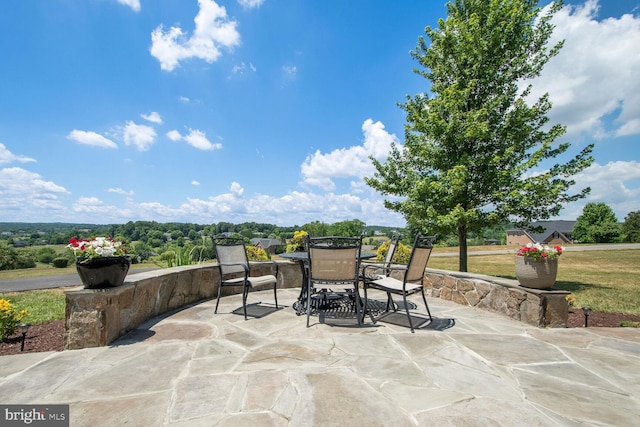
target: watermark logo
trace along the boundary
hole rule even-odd
[[[0,425],[5,426],[26,426],[49,427],[69,427],[69,405],[0,405]]]

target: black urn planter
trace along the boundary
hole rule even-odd
[[[123,284],[131,263],[130,256],[118,256],[116,257],[103,257],[90,259],[83,257],[78,257],[76,263],[76,268],[84,287],[89,289],[115,287]]]

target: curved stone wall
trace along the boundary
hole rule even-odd
[[[105,289],[85,289],[80,287],[66,292],[65,334],[64,339],[66,349],[75,349],[107,345],[144,322],[160,315],[178,310],[185,306],[216,297],[218,291],[219,271],[215,263],[210,263],[162,269],[129,275],[123,286]],[[301,287],[302,275],[299,264],[288,262],[278,262],[278,288]],[[273,274],[272,266],[268,264],[252,263],[253,275]],[[242,287],[224,287],[222,296],[241,292]]]
[[[216,297],[219,283],[219,271],[215,263],[210,263],[164,269],[129,275],[123,286],[105,289],[84,289],[79,287],[66,292],[65,349],[75,349],[107,345],[151,318],[179,310],[185,306]],[[425,285],[429,296],[496,312],[538,327],[566,327],[568,314],[567,291],[542,291],[520,287],[517,281],[465,273],[428,269],[425,275]],[[288,261],[278,261],[278,288],[299,288],[302,284],[302,271],[299,264]],[[273,274],[272,266],[268,264],[252,263],[253,275]],[[223,291],[223,296],[241,292],[241,287],[226,287]]]

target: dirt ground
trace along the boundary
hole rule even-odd
[[[31,326],[28,331],[25,342],[24,353],[42,352],[49,351],[62,351],[64,347],[63,341],[64,331],[64,320],[62,319],[43,324]],[[620,327],[620,323],[624,321],[636,322],[640,322],[640,316],[627,314],[615,313],[592,312],[589,316],[588,321],[588,327]],[[0,343],[0,355],[21,354],[22,335],[18,333],[4,341]],[[579,308],[571,308],[569,314],[567,325],[570,328],[585,327],[585,317],[583,311]]]

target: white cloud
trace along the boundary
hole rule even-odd
[[[141,117],[146,120],[151,122],[153,123],[160,124],[164,123],[159,113],[155,112],[151,112],[150,114],[141,114]]]
[[[167,131],[166,135],[168,138],[175,142],[179,141],[182,139],[182,135],[176,130],[172,130],[168,132]]]
[[[85,145],[101,147],[106,148],[118,148],[117,144],[109,139],[101,135],[91,131],[84,131],[73,129],[75,130],[71,131],[67,137],[69,139]]]
[[[232,48],[240,44],[240,36],[236,28],[238,22],[228,19],[226,9],[212,0],[198,0],[200,10],[194,19],[195,29],[191,37],[187,36],[180,27],[172,27],[165,32],[162,25],[156,28],[151,35],[152,40],[151,53],[160,63],[162,70],[171,71],[177,67],[181,61],[191,58],[200,58],[209,63],[215,62],[221,54],[220,48]]]
[[[179,99],[180,102],[186,104],[190,102],[190,99],[189,98],[184,96],[180,96]]]
[[[190,183],[194,186],[199,186],[200,184],[200,182],[196,180],[194,180]]]
[[[127,145],[135,145],[139,151],[147,151],[155,141],[156,133],[152,127],[144,125],[138,125],[131,121],[127,121],[126,125],[123,132],[123,139]]]
[[[138,12],[141,10],[140,0],[117,0],[118,2],[119,3],[124,5],[130,7],[133,11]]]
[[[606,203],[616,214],[618,220],[623,221],[625,216],[630,212],[640,210],[640,188],[638,184],[640,177],[640,161],[615,161],[602,165],[594,163],[586,169],[573,177],[576,182],[576,189],[591,187],[591,193],[584,199],[573,203],[561,212],[562,216],[571,219],[575,219],[581,214],[584,207],[587,203]]]
[[[135,194],[133,190],[127,191],[126,190],[119,188],[109,188],[106,192],[113,193],[128,196],[132,196]]]
[[[258,194],[248,197],[239,197],[232,192],[213,196],[206,199],[197,199],[189,198],[176,209],[158,203],[153,207],[162,213],[173,212],[177,215],[184,221],[206,223],[225,221],[236,223],[255,221],[258,216],[261,222],[283,225],[299,225],[318,220],[330,223],[357,218],[371,225],[405,226],[401,215],[388,211],[383,205],[382,199],[374,194],[369,194],[361,198],[350,194],[290,192],[280,197]],[[157,214],[149,218],[158,218]]]
[[[238,2],[243,8],[248,9],[260,7],[264,2],[266,0],[238,0]]]
[[[357,177],[361,179],[366,176],[372,176],[375,170],[369,156],[373,156],[376,160],[384,161],[390,150],[392,141],[398,143],[397,137],[385,131],[384,125],[379,121],[374,123],[372,119],[366,119],[362,126],[364,137],[363,145],[337,149],[325,155],[318,150],[314,154],[307,157],[301,167],[301,173],[305,184],[319,187],[327,191],[333,191],[335,187],[334,179],[339,178]]]
[[[222,143],[213,143],[208,140],[205,133],[199,130],[189,129],[189,134],[183,136],[176,130],[172,130],[166,133],[166,136],[170,139],[176,142],[182,140],[186,142],[190,145],[198,149],[207,151],[214,150],[222,149]]]
[[[295,66],[283,66],[282,69],[285,75],[288,79],[293,79],[296,77],[297,73],[297,67]]]
[[[8,150],[4,144],[0,143],[0,164],[5,163],[19,162],[22,163],[31,162],[35,162],[35,159],[24,156],[19,156],[15,155]]]
[[[242,196],[242,195],[244,192],[244,188],[238,183],[234,181],[231,185],[230,188],[231,193],[238,197]]]
[[[533,81],[532,99],[548,92],[553,105],[550,115],[553,122],[559,122],[568,126],[567,137],[572,138],[584,134],[591,134],[600,137],[640,134],[640,79],[634,77],[640,67],[640,16],[627,15],[597,21],[598,4],[597,0],[588,0],[582,5],[566,5],[553,19],[555,27],[550,46],[563,39],[565,43],[558,56],[551,59],[539,77]],[[612,123],[607,122],[613,117]]]
[[[77,215],[86,218],[92,218],[96,219],[102,217],[104,221],[111,221],[119,215],[130,215],[132,212],[113,205],[107,205],[102,201],[96,197],[81,197],[73,203],[71,210]]]
[[[235,65],[232,69],[232,73],[238,75],[243,75],[248,70],[250,70],[255,73],[257,71],[256,70],[255,66],[251,63],[250,62],[248,66],[243,62],[239,63],[241,64]]]
[[[45,217],[49,222],[56,218],[69,220],[68,207],[61,202],[60,197],[69,193],[65,188],[50,181],[44,180],[39,174],[17,167],[0,169],[0,192],[2,196],[1,215],[4,221],[42,221]]]
[[[202,150],[216,150],[222,148],[222,144],[218,143],[213,143],[208,140],[205,133],[201,131],[197,130],[190,129],[189,134],[183,137],[186,142],[196,148]]]
[[[43,180],[39,174],[17,167],[5,168],[0,170],[0,191],[3,195],[10,194],[23,194],[27,199],[29,194],[44,193],[68,193],[65,188],[50,181]]]

